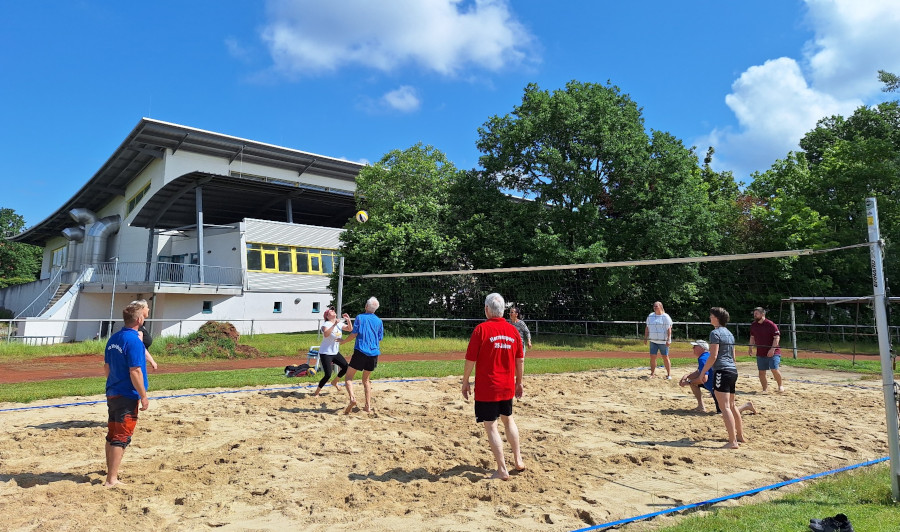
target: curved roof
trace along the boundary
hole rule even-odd
[[[41,245],[50,238],[59,236],[61,231],[73,224],[68,211],[77,207],[99,211],[117,196],[124,196],[127,184],[140,174],[154,159],[163,157],[167,149],[175,152],[182,150],[234,160],[240,157],[243,161],[297,171],[299,175],[309,171],[319,175],[354,182],[363,164],[296,150],[151,119],[143,118],[106,162],[74,196],[44,220],[9,240]],[[144,225],[141,217],[152,201],[148,201],[131,225]],[[228,176],[216,176],[215,181],[223,185],[233,179]],[[336,192],[323,189],[315,195],[323,197]],[[266,183],[264,187],[278,190],[279,185]],[[248,187],[260,193],[263,186]],[[170,188],[168,183],[160,193]],[[248,196],[244,201],[253,204]],[[300,190],[294,186],[293,192]]]

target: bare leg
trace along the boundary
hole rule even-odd
[[[703,395],[700,386],[691,383],[690,388],[694,395],[697,400],[697,407],[693,410],[697,412],[704,413],[705,411],[705,406],[702,397]]]
[[[663,358],[663,362],[666,370],[667,375],[667,379],[671,378],[671,364],[669,356],[665,355],[661,358]]]
[[[487,434],[490,447],[498,466],[497,471],[493,474],[491,478],[498,478],[502,480],[508,480],[510,475],[505,464],[505,460],[502,445],[502,441],[497,426],[497,420],[492,421],[485,421],[484,424]]]
[[[105,449],[107,469],[107,477],[103,487],[113,487],[122,484],[118,479],[118,472],[125,450],[123,447],[113,446],[108,442],[106,442]]]
[[[767,391],[767,378],[766,371],[759,371],[759,379],[762,387],[762,391]]]
[[[771,370],[777,384],[779,393],[784,391],[782,375],[781,376],[780,370],[776,369]]]
[[[657,365],[657,355],[651,355],[651,362],[650,367],[651,365],[650,371],[651,369],[650,375],[651,377],[655,376],[655,373]]]
[[[733,394],[716,391],[715,394],[722,411],[722,416],[728,436],[728,442],[725,447],[732,449],[737,449],[739,446],[735,431],[736,430],[735,423],[734,412],[730,406],[733,402]]]
[[[354,368],[349,368],[345,376],[345,388],[347,392],[349,397],[349,401],[348,406],[344,409],[344,414],[349,414],[357,403],[353,390],[352,379],[354,378],[356,371]]]
[[[371,371],[364,371],[363,373],[362,382],[364,390],[365,399],[365,403],[364,412],[372,412],[373,410],[371,396],[371,383],[370,379]]]
[[[525,470],[525,465],[521,455],[519,441],[519,432],[516,424],[512,416],[501,416],[501,420],[504,424],[507,440],[511,446],[516,470],[521,471]]]
[[[735,433],[735,437],[738,442],[743,443],[747,441],[743,434],[742,416],[740,411],[736,404],[736,394],[730,394],[730,402],[729,407],[732,413],[734,419]]]

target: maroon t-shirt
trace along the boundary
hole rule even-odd
[[[757,349],[756,357],[766,357],[773,343],[775,336],[780,336],[780,332],[778,327],[772,320],[766,319],[761,323],[754,320],[750,326],[750,334],[754,339]],[[773,355],[781,355],[780,348],[776,347]]]
[[[476,362],[474,398],[476,401],[493,402],[509,400],[515,396],[515,359],[524,357],[522,341],[517,329],[499,316],[480,323],[473,332],[465,356],[466,360]]]

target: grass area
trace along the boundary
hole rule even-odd
[[[313,384],[321,377],[284,378],[283,367],[273,368],[249,369],[226,371],[208,371],[150,375],[150,397],[161,395],[164,391],[194,388],[235,388],[247,386],[292,385]],[[75,396],[96,395],[104,393],[105,379],[101,377],[5,384],[0,390],[0,402],[16,402],[27,403],[36,400]],[[440,377],[462,374],[464,363],[462,359],[449,361],[409,361],[380,363],[377,372],[377,379],[400,378],[417,378]],[[623,367],[637,367],[647,362],[643,359],[529,359],[527,373],[559,373]]]
[[[847,515],[855,530],[870,532],[895,532],[900,522],[900,506],[891,501],[890,469],[887,462],[818,480],[797,491],[768,502],[727,508],[714,508],[710,513],[685,518],[676,525],[659,529],[659,532],[752,532],[764,530],[768,532],[795,532],[801,530],[809,530],[809,518],[821,519],[841,513]]]

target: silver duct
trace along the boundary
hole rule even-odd
[[[97,215],[91,210],[84,208],[74,208],[69,211],[69,215],[77,222],[81,225],[86,227],[94,224],[97,220]]]
[[[119,231],[121,217],[118,215],[111,215],[98,220],[92,224],[87,234],[85,241],[86,251],[89,255],[85,258],[89,258],[88,264],[98,264],[106,261],[106,250],[108,238]]]
[[[66,260],[65,271],[75,271],[76,267],[80,265],[77,261],[77,252],[79,247],[79,243],[83,242],[85,235],[84,229],[80,227],[69,227],[62,231],[63,236],[68,240],[66,256]]]

